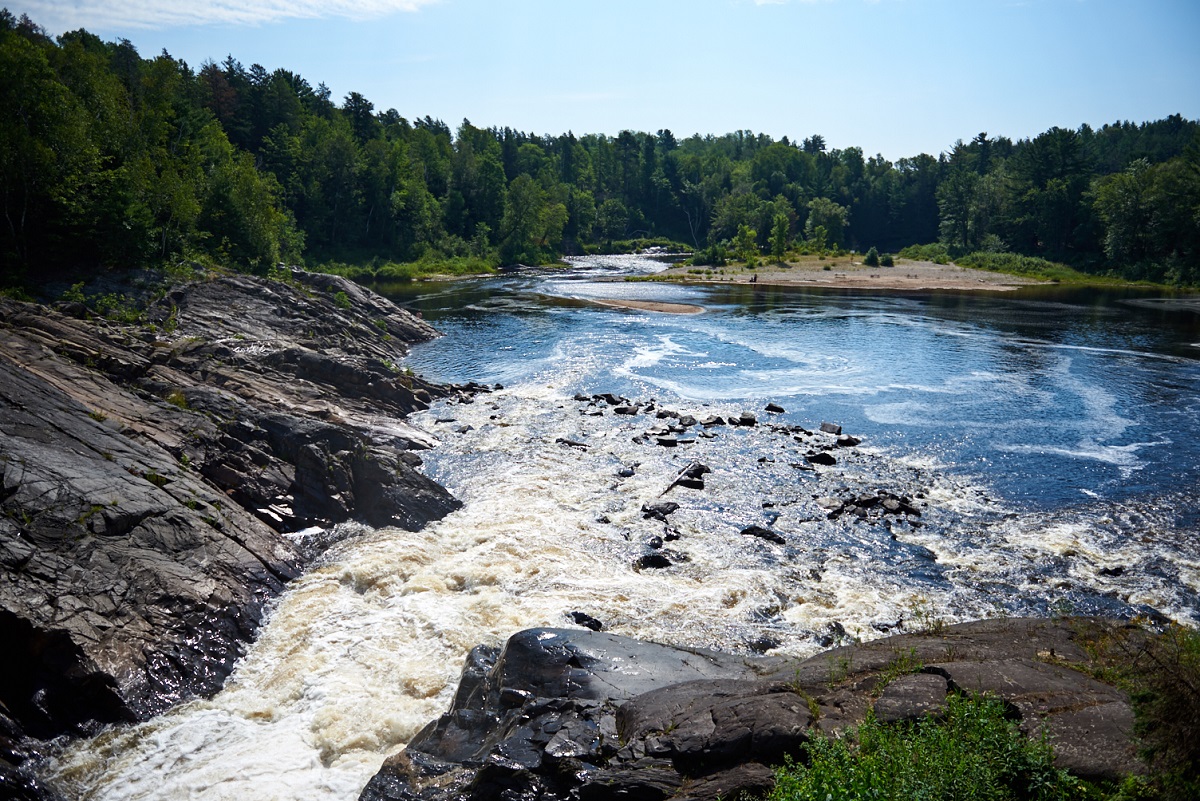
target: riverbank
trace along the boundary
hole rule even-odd
[[[752,267],[733,265],[719,268],[673,267],[652,276],[649,280],[692,283],[742,284],[753,283],[764,286],[815,287],[842,289],[909,291],[978,291],[1005,292],[1027,286],[1048,284],[1053,282],[949,264],[937,264],[933,262],[898,259],[893,267],[871,267],[863,264],[860,257],[842,257],[821,259],[814,257],[783,263],[765,263]]]
[[[186,699],[216,693],[256,634],[271,600],[338,536],[333,526],[348,520],[415,530],[461,505],[447,491],[415,469],[435,439],[403,421],[438,397],[483,389],[432,384],[396,368],[411,344],[438,336],[435,329],[393,303],[340,278],[296,271],[286,283],[227,274],[176,287],[128,323],[101,317],[79,301],[46,306],[0,298],[0,511],[0,633],[9,663],[0,673],[0,743],[94,733],[105,724],[147,719]]]

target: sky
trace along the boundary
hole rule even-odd
[[[54,35],[83,27],[107,40],[128,38],[145,58],[166,51],[197,69],[207,60],[222,62],[229,54],[244,64],[286,69],[329,87],[335,103],[356,90],[382,111],[393,107],[408,119],[431,116],[456,128],[461,121],[543,134],[670,130],[678,137],[746,130],[797,140],[820,133],[831,148],[857,147],[892,160],[924,152],[936,155],[981,132],[1019,139],[1056,127],[1151,121],[1176,113],[1200,120],[1200,0],[7,0],[10,12],[27,14]]]

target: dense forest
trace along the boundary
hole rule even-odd
[[[751,247],[775,255],[793,248],[896,251],[904,246],[940,242],[952,256],[981,250],[1043,257],[1093,272],[1177,283],[1200,284],[1200,123],[1174,115],[1159,121],[1052,130],[1020,141],[981,133],[937,156],[922,154],[892,162],[854,147],[830,149],[819,134],[797,141],[744,131],[678,139],[670,131],[551,136],[461,123],[456,130],[432,118],[409,120],[352,91],[338,105],[329,90],[285,69],[246,68],[233,57],[194,68],[168,54],[144,59],[128,41],[106,42],[81,29],[52,39],[32,21],[2,10],[0,20],[0,177],[2,284],[17,285],[52,272],[166,264],[190,259],[264,271],[279,263],[372,265],[423,260],[488,265],[544,262],[558,256],[605,249],[632,238],[676,240],[712,259]]]

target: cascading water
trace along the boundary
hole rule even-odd
[[[466,502],[463,509],[420,532],[363,529],[331,550],[279,600],[267,624],[223,692],[137,726],[118,727],[67,748],[45,771],[67,796],[86,799],[353,799],[383,760],[447,707],[466,651],[535,625],[570,625],[573,611],[600,619],[607,630],[669,643],[807,655],[842,637],[871,638],[913,621],[1064,612],[1160,616],[1200,622],[1200,554],[1195,486],[1200,420],[1200,353],[1195,315],[1113,301],[961,296],[884,297],[614,283],[599,278],[647,267],[637,260],[590,261],[570,273],[461,283],[405,297],[448,335],[413,352],[411,367],[435,379],[502,382],[507,388],[464,403],[441,403],[413,420],[443,442],[426,456],[426,471]],[[678,419],[655,416],[662,409],[697,418],[755,413],[759,426],[690,427],[670,449],[645,432]],[[677,316],[593,306],[596,298],[653,299],[703,305],[705,314]],[[811,433],[826,419],[865,439],[858,447],[835,448],[832,435]],[[694,461],[710,467],[702,489],[670,485]],[[614,393],[654,407],[622,416],[596,393]],[[681,506],[662,521],[642,511],[661,499]],[[882,498],[905,499],[912,513],[881,510]],[[813,464],[807,458],[827,446],[836,464]],[[766,400],[783,405],[784,414],[763,411]],[[774,537],[742,534],[757,525]]]

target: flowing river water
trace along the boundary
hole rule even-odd
[[[465,654],[478,643],[498,644],[522,627],[572,625],[573,611],[600,619],[608,631],[670,643],[807,656],[848,637],[871,638],[925,623],[995,616],[1087,613],[1200,623],[1200,519],[1197,488],[1200,423],[1200,313],[1196,301],[1151,294],[1036,289],[1001,295],[902,294],[613,282],[607,279],[662,268],[643,258],[580,259],[570,270],[399,288],[393,296],[434,323],[446,336],[414,349],[408,366],[432,379],[504,385],[469,402],[442,402],[413,420],[442,441],[425,456],[425,471],[465,501],[461,510],[419,532],[363,529],[331,550],[277,602],[268,623],[221,693],[139,725],[117,727],[69,747],[44,768],[46,777],[72,799],[352,800],[386,757],[448,707]],[[666,448],[648,430],[679,421],[655,416],[660,409],[700,418],[754,413],[759,426],[691,427]],[[676,315],[595,305],[597,298],[696,304],[704,313]],[[835,465],[812,465],[807,458],[835,441],[817,430],[823,420],[839,424],[862,444],[829,450]],[[704,489],[669,486],[692,461],[709,466]],[[602,392],[655,406],[634,415],[616,415]],[[643,515],[642,506],[664,499],[681,505],[665,522]],[[905,498],[917,514],[885,514],[872,498]],[[752,524],[774,533],[770,539],[741,533]],[[829,515],[846,502],[859,508]]]

